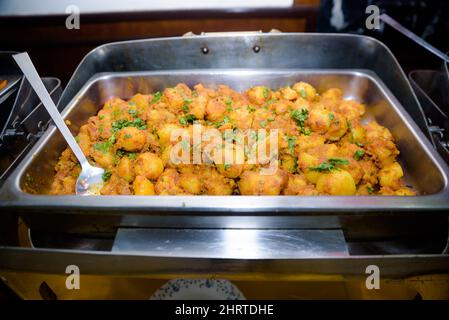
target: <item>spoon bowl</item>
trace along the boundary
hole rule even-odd
[[[96,195],[100,194],[101,189],[104,183],[104,173],[105,173],[104,169],[97,167],[89,165],[87,167],[83,167],[77,180],[75,188],[76,188],[76,194],[84,196],[87,195]]]

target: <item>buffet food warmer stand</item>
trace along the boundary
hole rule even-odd
[[[0,189],[1,218],[4,231],[0,253],[0,274],[4,282],[24,298],[64,299],[77,298],[146,298],[167,279],[193,277],[230,279],[250,298],[295,298],[308,297],[325,298],[400,297],[449,298],[448,279],[449,257],[447,253],[449,204],[449,168],[435,149],[435,141],[419,103],[400,66],[387,47],[375,39],[357,35],[264,33],[188,34],[182,37],[139,40],[106,44],[95,49],[82,60],[61,96],[58,106],[76,130],[109,94],[127,95],[137,92],[148,92],[180,81],[200,81],[241,85],[252,80],[281,85],[293,79],[308,78],[322,86],[343,83],[355,96],[372,99],[374,116],[390,128],[397,140],[407,175],[423,194],[412,197],[265,197],[223,197],[201,196],[145,197],[110,196],[90,198],[36,195],[25,192],[25,185],[32,182],[38,187],[45,185],[45,172],[54,165],[55,157],[65,147],[54,127],[50,126],[20,164],[9,176]],[[82,282],[80,291],[65,288],[66,269],[70,264],[79,267]],[[365,288],[367,266],[379,267],[383,292]]]

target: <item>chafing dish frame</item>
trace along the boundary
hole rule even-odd
[[[55,128],[50,128],[8,180],[0,191],[1,207],[17,212],[26,217],[28,223],[43,225],[43,221],[36,221],[46,213],[48,217],[65,216],[66,224],[85,223],[92,217],[95,222],[95,227],[101,229],[101,225],[122,226],[180,226],[201,221],[197,226],[230,227],[304,226],[339,227],[338,215],[362,216],[369,213],[387,215],[395,212],[405,214],[433,213],[446,215],[449,210],[448,168],[426,138],[428,132],[420,133],[422,112],[406,78],[390,51],[380,42],[369,37],[349,35],[311,34],[261,34],[257,35],[218,35],[141,40],[115,43],[100,46],[87,55],[78,67],[63,94],[59,105],[69,105],[70,100],[77,100],[81,88],[93,76],[101,72],[156,70],[163,72],[169,69],[180,70],[192,69],[201,70],[213,68],[224,69],[259,68],[310,69],[368,69],[374,72],[410,114],[401,111],[401,116],[433,160],[442,176],[444,187],[437,193],[412,197],[397,197],[381,196],[353,197],[241,196],[181,196],[159,197],[109,196],[83,198],[75,196],[51,196],[27,194],[20,189],[20,177],[23,169]],[[291,217],[305,218],[292,224]],[[256,52],[251,49],[257,43],[261,50]],[[281,44],[292,46],[284,52]],[[337,56],[329,53],[336,50],[340,50]],[[294,55],[303,52],[301,59]],[[208,47],[208,54],[204,54],[204,47]],[[198,216],[212,218],[200,220]],[[261,215],[266,217],[257,222]],[[62,116],[68,114],[65,108]],[[150,59],[148,64],[143,59]]]

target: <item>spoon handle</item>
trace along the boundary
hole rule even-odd
[[[28,54],[26,52],[18,54],[12,56],[31,85],[45,107],[59,130],[65,139],[71,149],[79,161],[83,168],[88,163],[85,156],[63,119],[47,91],[38,74]]]
[[[381,14],[380,19],[395,29],[415,42],[424,48],[436,55],[443,60],[449,63],[449,57],[441,51],[436,48],[415,34],[400,24],[395,20],[386,14]]]

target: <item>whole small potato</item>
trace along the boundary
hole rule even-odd
[[[355,183],[353,177],[347,171],[343,170],[340,170],[329,173],[320,175],[317,181],[316,188],[321,193],[333,195],[354,195],[356,191]]]
[[[126,127],[118,131],[117,136],[117,140],[116,145],[118,149],[122,149],[126,151],[132,152],[136,152],[142,150],[147,140],[147,134],[145,130],[141,130],[135,127]]]
[[[309,101],[313,101],[315,99],[316,93],[316,89],[311,85],[305,82],[299,82],[295,84],[294,83],[293,89],[303,98]]]
[[[251,103],[258,105],[262,105],[263,104],[271,98],[272,93],[270,89],[264,86],[257,86],[250,88],[247,92],[247,94]]]
[[[134,181],[133,184],[134,194],[137,195],[155,195],[154,185],[146,178],[142,176],[137,176]]]
[[[117,175],[118,175],[129,182],[133,181],[135,175],[134,172],[133,161],[128,157],[123,157],[120,161],[116,168],[117,168]]]
[[[136,160],[135,168],[135,172],[136,176],[143,176],[151,180],[155,180],[161,175],[164,170],[164,165],[162,160],[155,153],[146,152],[139,155]]]
[[[187,173],[182,173],[179,178],[179,183],[182,188],[187,192],[191,194],[200,194],[202,188],[202,184],[200,179],[197,174],[196,176],[194,173],[186,172]]]
[[[382,168],[379,172],[379,184],[383,187],[387,187],[391,188],[395,190],[400,188],[401,187],[401,183],[400,179],[404,176],[402,168],[398,162],[394,162],[392,163],[387,165]]]

